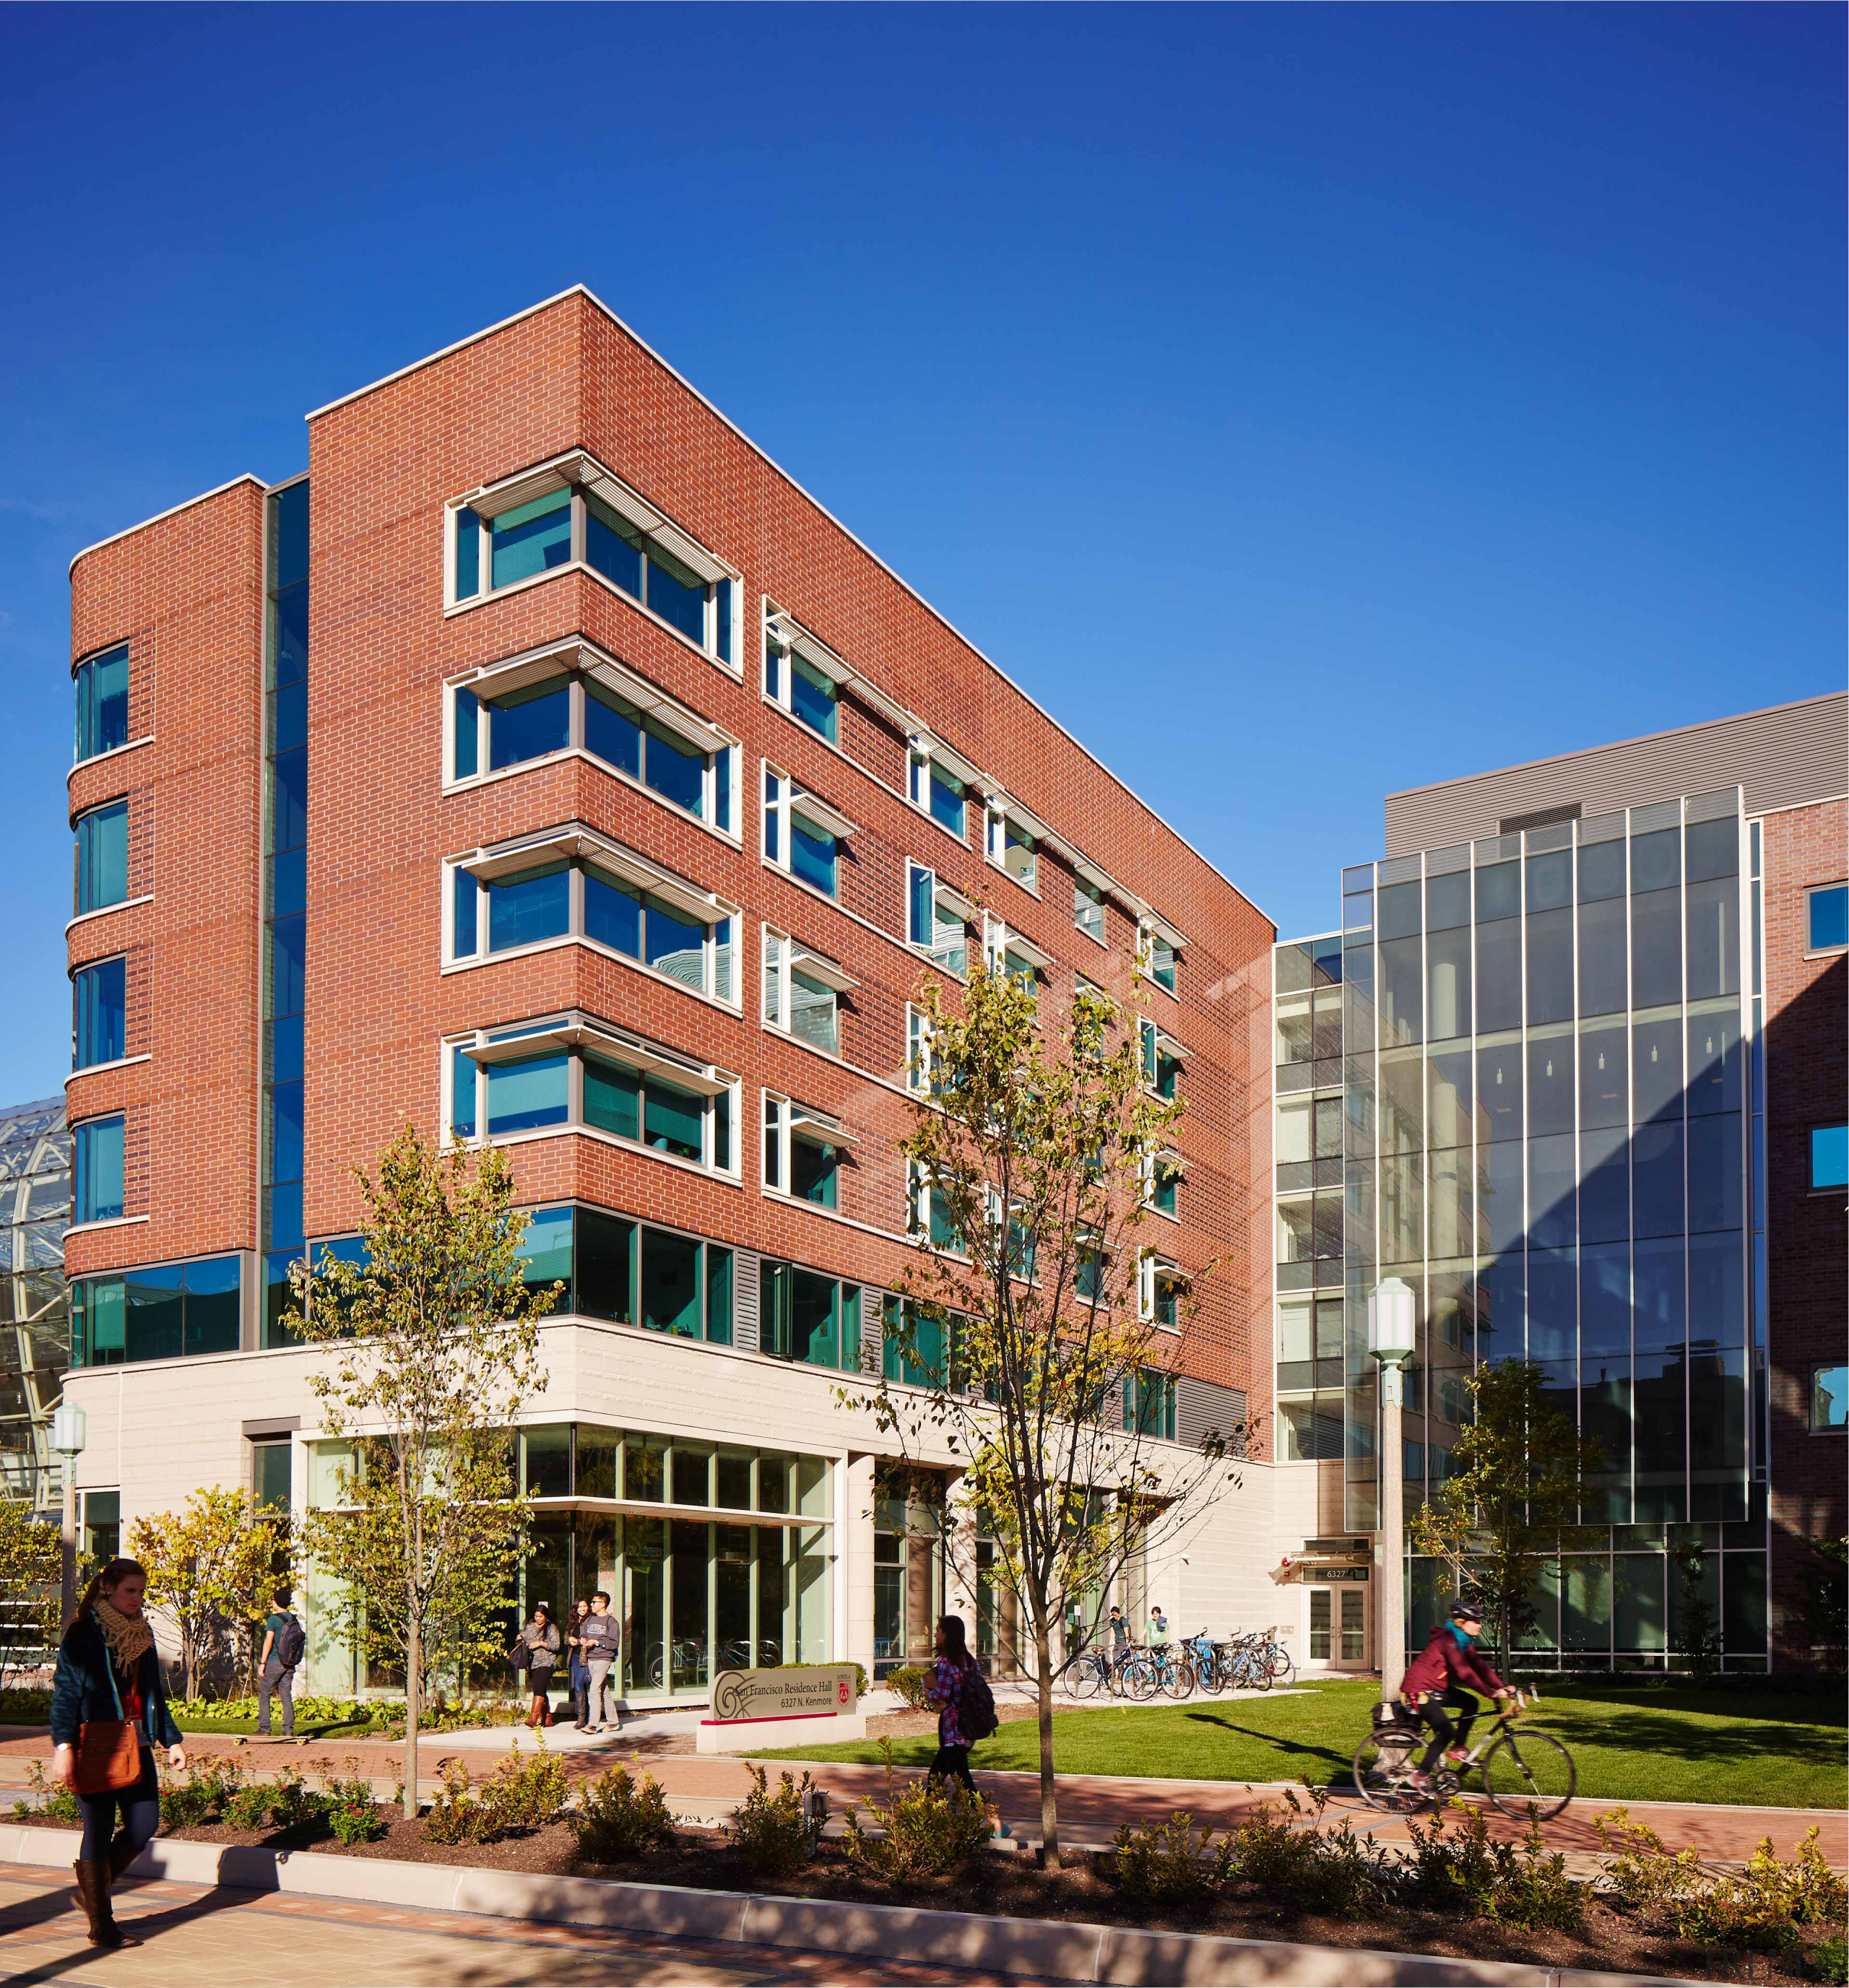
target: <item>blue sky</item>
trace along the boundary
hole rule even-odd
[[[1383,791],[1837,687],[1844,658],[1844,11],[1824,6],[455,8],[12,8],[0,88],[0,171],[10,215],[0,309],[0,654],[11,737],[0,1099],[55,1094],[68,1067],[68,560],[77,548],[247,469],[274,480],[306,466],[306,411],[577,281],[584,281],[1293,933],[1333,922],[1338,865],[1378,854]]]

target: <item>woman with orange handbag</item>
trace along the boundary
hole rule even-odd
[[[111,1560],[89,1584],[60,1645],[52,1692],[50,1723],[55,1750],[51,1778],[75,1792],[83,1817],[83,1838],[73,1870],[89,1922],[90,1943],[108,1949],[137,1943],[113,1919],[110,1894],[112,1885],[154,1834],[159,1821],[159,1794],[153,1750],[157,1744],[168,1747],[171,1767],[185,1769],[182,1736],[167,1704],[152,1630],[144,1614],[146,1570],[134,1560]],[[114,1832],[118,1805],[123,1827]]]

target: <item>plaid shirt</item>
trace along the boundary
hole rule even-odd
[[[935,1660],[932,1679],[925,1693],[927,1705],[938,1710],[940,1746],[960,1747],[970,1744],[960,1723],[963,1682],[963,1668],[950,1658],[940,1656]]]

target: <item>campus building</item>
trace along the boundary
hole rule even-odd
[[[1528,1659],[1565,1668],[1664,1667],[1673,1650],[1680,1589],[1668,1552],[1698,1544],[1728,1670],[1812,1662],[1813,1539],[1844,1535],[1849,1366],[1845,1366],[1846,1036],[1849,1036],[1849,700],[1838,694],[1387,796],[1384,857],[1343,871],[1339,928],[1275,951],[1276,1518],[1301,1594],[1302,1648],[1318,1665],[1356,1668],[1374,1662],[1377,1627],[1369,1599],[1380,1469],[1400,1470],[1407,1512],[1443,1486],[1468,1412],[1472,1365],[1515,1356],[1542,1365],[1552,1397],[1603,1452],[1554,1583],[1537,1594]],[[1366,1351],[1366,1294],[1388,1276],[1412,1286],[1420,1310],[1399,1457],[1379,1456],[1376,1369]],[[1434,1564],[1409,1559],[1410,1641],[1422,1644],[1438,1606]]]
[[[977,957],[1031,982],[1052,1016],[1087,982],[1136,1006],[1150,1083],[1188,1105],[1150,1195],[1139,1300],[1161,1327],[1192,1303],[1191,1335],[1131,1408],[1178,1447],[1269,1415],[1270,921],[588,292],[577,289],[309,415],[307,473],[275,486],[247,475],[80,553],[73,563],[75,1070],[66,1091],[75,1159],[69,1397],[89,1412],[78,1479],[99,1523],[175,1507],[198,1485],[239,1485],[298,1510],[330,1496],[343,1451],[325,1439],[286,1315],[289,1263],[351,1237],[361,1206],[354,1179],[407,1121],[448,1144],[505,1147],[527,1210],[530,1276],[567,1290],[543,1334],[548,1383],[520,1432],[523,1482],[540,1514],[523,1600],[611,1591],[632,1628],[624,1681],[632,1698],[704,1692],[715,1668],[746,1660],[858,1658],[877,1672],[924,1651],[941,1605],[974,1615],[983,1649],[1006,1652],[1012,1599],[946,1563],[932,1488],[879,1473],[890,1446],[836,1394],[892,1365],[885,1303],[931,1210],[896,1151],[921,1049],[918,988],[928,974],[954,983]],[[1268,1466],[1254,1462],[1187,1543],[1129,1574],[1123,1600],[1193,1626],[1270,1621],[1272,1595],[1251,1542],[1269,1536]],[[326,1689],[367,1682],[311,1587],[310,1682]]]
[[[63,1270],[62,1242],[72,1211],[71,1149],[62,1099],[50,1099],[0,1110],[0,1209],[4,1215],[5,1301],[0,1352],[0,1495],[25,1502],[42,1512],[57,1507],[62,1493],[61,1461],[49,1450],[50,1424],[70,1352],[68,1293]]]

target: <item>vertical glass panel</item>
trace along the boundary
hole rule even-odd
[[[841,1364],[836,1280],[799,1270],[793,1273],[791,1297],[791,1358],[815,1365],[836,1368]]]
[[[1708,1344],[1731,1348],[1743,1346],[1746,1337],[1744,1254],[1742,1235],[1737,1231],[1695,1235],[1690,1238],[1688,1271],[1688,1334],[1692,1345]]]
[[[1574,1124],[1575,1059],[1573,1036],[1563,1031],[1531,1036],[1527,1046],[1528,1128],[1530,1136],[1570,1132]]]
[[[124,1212],[124,1117],[118,1116],[90,1121],[73,1128],[73,1220],[78,1223],[120,1219]]]
[[[711,1486],[713,1452],[700,1445],[676,1441],[673,1449],[672,1502],[678,1504],[704,1507],[713,1503]]]
[[[1524,1256],[1518,1251],[1496,1257],[1485,1266],[1480,1276],[1478,1322],[1479,1360],[1485,1361],[1522,1357],[1525,1347],[1526,1275]]]
[[[622,1497],[630,1502],[660,1503],[665,1499],[665,1443],[662,1439],[631,1433],[626,1436],[624,1445]]]
[[[103,655],[91,658],[79,667],[76,677],[76,759],[81,761],[126,745],[128,737],[129,650],[125,644]]]
[[[1583,1128],[1610,1128],[1625,1125],[1629,1119],[1628,1032],[1622,1020],[1614,1024],[1583,1029],[1580,1040],[1580,1123]]]
[[[1631,1345],[1631,1320],[1630,1248],[1626,1242],[1583,1246],[1580,1253],[1581,1354],[1585,1358],[1628,1356]]]
[[[1386,942],[1379,947],[1380,977],[1380,1012],[1381,1046],[1420,1042],[1423,1032],[1423,987],[1422,942],[1416,937]]]
[[[706,1292],[706,1336],[709,1343],[730,1345],[733,1341],[733,1253],[708,1242],[705,1246]]]
[[[1580,1204],[1581,1241],[1585,1243],[1617,1242],[1631,1235],[1630,1169],[1630,1136],[1625,1127],[1588,1128],[1581,1134]]]
[[[645,781],[650,789],[672,803],[697,816],[703,814],[706,756],[703,749],[686,741],[653,718],[648,720],[645,727],[646,735]]]
[[[706,648],[706,615],[707,583],[652,539],[648,545],[646,606],[699,648]]]
[[[1679,1014],[1636,1021],[1633,1029],[1634,1094],[1636,1119],[1641,1123],[1653,1118],[1677,1119],[1682,1116],[1684,1089],[1682,1052],[1684,1026]]]
[[[571,492],[560,490],[500,514],[490,521],[490,585],[496,589],[568,563],[571,555]]]
[[[1614,1646],[1619,1652],[1642,1654],[1661,1653],[1666,1650],[1665,1561],[1659,1554],[1620,1554],[1614,1557]]]
[[[586,559],[588,564],[635,600],[641,600],[644,539],[638,529],[593,495],[586,495]]]
[[[1471,885],[1469,870],[1466,869],[1427,877],[1426,883],[1426,923],[1428,931],[1434,932],[1468,926],[1471,921]]]
[[[790,866],[791,874],[831,898],[836,892],[836,839],[832,834],[818,830],[798,814],[791,814]]]
[[[127,803],[124,801],[86,813],[76,823],[77,863],[74,910],[80,914],[125,900],[127,894]]]
[[[1686,1341],[1685,1252],[1681,1238],[1639,1239],[1634,1248],[1634,1344],[1638,1353],[1681,1350]]]
[[[962,783],[933,762],[929,769],[929,810],[933,818],[960,840],[964,835],[964,793]]]
[[[179,1357],[182,1351],[183,1284],[181,1266],[176,1265],[141,1266],[130,1272],[126,1277],[126,1360],[131,1361]]]
[[[583,1060],[583,1109],[586,1123],[626,1138],[641,1139],[641,1080],[636,1072],[588,1055]]]
[[[561,862],[487,881],[488,948],[491,953],[566,935],[570,925],[570,865]]]
[[[651,895],[646,901],[646,963],[669,976],[698,991],[704,990],[706,926],[688,919],[662,900]]]
[[[1688,1111],[1692,1117],[1713,1113],[1737,1111],[1740,1107],[1740,1022],[1737,1007],[1729,1006],[1722,1010],[1691,1015],[1688,1019]]]
[[[73,1069],[81,1069],[120,1059],[125,1053],[125,960],[119,957],[79,971],[73,980]]]
[[[1739,1229],[1742,1222],[1743,1161],[1740,1114],[1723,1113],[1691,1119],[1686,1128],[1688,1168],[1688,1226],[1694,1232]]]
[[[1480,1149],[1479,1163],[1482,1213],[1479,1226],[1486,1248],[1499,1252],[1519,1249],[1524,1231],[1524,1147],[1520,1141],[1501,1141]]]
[[[592,755],[638,779],[642,777],[642,724],[640,714],[624,699],[599,682],[587,678],[584,681],[585,747]]]
[[[1486,1138],[1493,1141],[1520,1138],[1525,1129],[1522,1089],[1522,1047],[1519,1040],[1494,1043],[1480,1043],[1477,1051],[1477,1088],[1478,1107]]]
[[[1579,911],[1579,1007],[1582,1015],[1617,1013],[1627,1007],[1626,904],[1620,896],[1581,904]],[[1622,844],[1598,845],[1600,850],[1622,850]]]
[[[634,1225],[594,1209],[580,1208],[575,1211],[577,1283],[576,1309],[585,1316],[627,1324],[631,1319],[631,1268]],[[591,1494],[581,1480],[580,1491],[585,1495],[615,1496],[613,1489]]]
[[[790,691],[790,709],[794,716],[831,742],[837,739],[838,690],[823,673],[799,654],[793,656]]]
[[[571,1496],[571,1429],[569,1425],[552,1425],[526,1428],[522,1434],[525,1495],[534,1498],[562,1498]]]
[[[486,1067],[487,1129],[490,1136],[565,1122],[567,1114],[567,1058],[561,1054],[493,1063]]]
[[[1577,1355],[1577,1252],[1573,1249],[1533,1248],[1529,1252],[1527,1357],[1538,1361],[1570,1361]]]
[[[1646,834],[1633,836],[1631,844],[1631,888],[1634,894],[1676,887],[1681,881],[1681,839],[1678,830],[1672,827]]]
[[[645,1084],[643,1139],[648,1145],[696,1162],[703,1158],[704,1097],[651,1075]]]
[[[479,888],[476,877],[469,871],[459,868],[452,872],[452,955],[459,959],[474,957],[479,949]]]
[[[1687,934],[1688,996],[1691,1000],[1739,992],[1739,911],[1737,879],[1729,877],[1708,881],[1690,882],[1687,892]]]
[[[1577,1239],[1576,1142],[1572,1134],[1530,1138],[1529,1144],[1529,1234],[1532,1242],[1546,1249],[1572,1245]]]
[[[645,1227],[642,1233],[639,1323],[648,1329],[698,1338],[700,1333],[700,1304],[698,1243],[692,1239]]]
[[[1675,1124],[1657,1123],[1638,1127],[1633,1135],[1632,1155],[1634,1219],[1637,1236],[1653,1237],[1678,1236],[1683,1229],[1684,1152],[1682,1126]]]
[[[1681,901],[1679,890],[1670,889],[1634,894],[1631,900],[1632,1004],[1639,1009],[1681,1001],[1682,996]]]
[[[464,506],[456,512],[455,520],[455,561],[453,598],[459,602],[475,597],[479,591],[480,543],[479,516],[472,509]]]
[[[1421,884],[1415,881],[1387,886],[1378,892],[1378,921],[1377,935],[1382,942],[1418,936],[1421,928]]]
[[[569,1207],[554,1207],[532,1210],[519,1252],[524,1282],[532,1288],[561,1285],[555,1310],[561,1315],[573,1309],[573,1266],[574,1210]]]
[[[642,958],[642,894],[618,878],[588,864],[584,870],[584,929],[586,937],[632,958]]]
[[[1476,932],[1476,1016],[1478,1031],[1489,1033],[1519,1028],[1522,1020],[1521,925],[1519,920],[1510,918],[1478,926]]]
[[[1571,911],[1564,909],[1530,913],[1526,921],[1527,1017],[1530,1026],[1571,1019],[1573,1011],[1573,934]],[[1550,864],[1556,860],[1552,857],[1536,860]]]
[[[188,1356],[235,1351],[239,1346],[241,1325],[241,1276],[239,1257],[234,1255],[188,1263],[184,1269],[185,1306],[183,1351]]]
[[[1472,1171],[1471,1151],[1465,1150],[1434,1150],[1428,1156],[1428,1200],[1429,1253],[1434,1259],[1451,1259],[1471,1253],[1475,1245],[1471,1207]]]
[[[710,1526],[704,1523],[676,1520],[671,1525],[672,1559],[672,1621],[670,1686],[675,1692],[704,1689],[710,1678],[709,1570]]]
[[[569,743],[570,691],[566,682],[555,678],[503,695],[488,703],[489,769],[496,770],[564,749]]]
[[[1427,960],[1428,1038],[1436,1042],[1471,1034],[1471,938],[1467,928],[1434,933],[1428,938]]]

